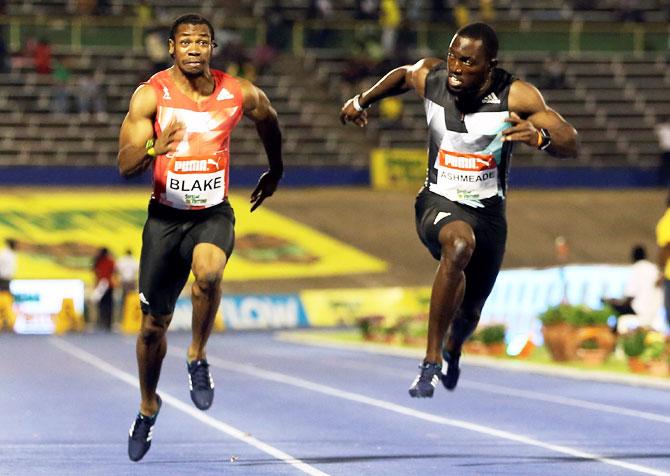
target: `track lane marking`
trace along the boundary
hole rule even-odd
[[[214,357],[209,355],[207,359],[210,365],[244,374],[256,379],[260,378],[309,390],[330,396],[363,404],[437,424],[459,428],[498,438],[541,448],[581,459],[594,461],[622,468],[639,473],[657,476],[670,476],[670,473],[641,465],[616,460],[565,446],[548,443],[529,437],[465,421],[438,416],[405,406],[328,386],[277,372],[266,370],[247,364],[243,364]],[[172,356],[182,358],[186,349],[172,347],[168,352]]]
[[[160,395],[164,402],[199,421],[217,430],[243,442],[275,458],[282,461],[311,476],[329,476],[329,475],[302,461],[252,436],[246,434],[240,430],[205,414],[166,392],[161,391]],[[60,338],[52,337],[48,341],[57,348],[90,365],[134,387],[139,388],[139,381],[136,377],[112,365],[91,353]]]
[[[601,412],[640,418],[660,423],[670,423],[670,417],[665,415],[606,404],[573,398],[554,395],[528,390],[523,390],[505,386],[480,382],[461,378],[459,382],[459,388],[467,388],[491,393],[528,399],[593,410]],[[416,375],[414,374],[401,375],[396,371],[392,371],[384,366],[337,361],[331,364],[344,369],[367,370],[380,374],[410,380]]]

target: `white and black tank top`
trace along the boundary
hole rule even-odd
[[[505,197],[507,176],[512,152],[512,142],[502,142],[502,131],[511,125],[504,120],[509,116],[508,99],[511,84],[516,78],[501,68],[494,68],[491,87],[484,95],[467,104],[456,106],[455,99],[447,90],[448,66],[443,63],[433,68],[426,77],[425,98],[424,102],[429,133],[428,166],[425,186],[431,191],[453,201],[477,208],[500,203]]]

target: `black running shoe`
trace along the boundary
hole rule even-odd
[[[191,398],[196,407],[201,410],[206,410],[212,405],[214,394],[214,383],[209,370],[209,363],[204,359],[187,363],[187,367],[189,375],[189,385]]]
[[[433,396],[434,390],[441,375],[441,365],[439,364],[424,362],[419,367],[420,373],[412,383],[409,389],[409,393],[411,397],[420,398],[425,397],[430,398]]]
[[[459,362],[461,354],[453,352],[451,353],[446,350],[446,348],[443,348],[442,353],[443,360],[446,364],[446,371],[443,371],[442,382],[444,386],[447,390],[452,391],[456,388],[460,374]]]
[[[139,413],[131,426],[129,431],[128,448],[128,453],[130,460],[136,462],[142,459],[150,448],[151,444],[153,428],[162,404],[161,398],[157,394],[158,405],[158,409],[153,416],[146,416]]]

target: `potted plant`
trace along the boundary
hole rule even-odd
[[[576,355],[584,364],[592,366],[598,366],[603,364],[607,359],[610,353],[609,350],[602,348],[598,340],[594,336],[581,341]]]
[[[647,332],[644,328],[638,328],[630,332],[625,334],[620,337],[621,344],[624,352],[628,358],[628,365],[630,370],[635,373],[642,373],[646,372],[646,364],[640,357],[644,351],[645,347],[645,339]]]
[[[384,316],[380,315],[375,315],[371,316],[366,316],[362,317],[357,320],[359,330],[363,339],[367,341],[379,340],[380,335],[382,330],[382,324],[384,320]]]
[[[668,361],[668,356],[666,355],[665,342],[664,336],[657,332],[648,332],[645,337],[644,341],[645,347],[640,357],[641,359],[646,365],[648,372],[653,375],[663,377],[668,376],[670,368]]]
[[[556,306],[551,307],[538,316],[542,324],[542,332],[545,344],[553,360],[558,361],[567,361],[572,359],[575,355],[577,346],[575,338],[575,327],[568,323],[571,314],[575,313],[575,307],[568,304],[561,304]]]
[[[462,351],[467,354],[472,354],[481,355],[487,353],[487,348],[481,340],[479,334],[475,332],[464,342]]]
[[[496,324],[482,327],[477,334],[479,339],[486,347],[488,355],[495,355],[500,356],[505,354],[505,342],[506,326],[502,324]]]

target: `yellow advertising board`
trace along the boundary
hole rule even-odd
[[[370,169],[371,177],[371,182],[374,188],[379,189],[390,189],[417,190],[425,180],[426,173],[427,155],[426,151],[421,149],[396,149],[374,149],[371,154],[371,165]]]
[[[17,190],[0,193],[0,239],[13,238],[18,241],[18,268],[16,278],[78,278],[90,284],[92,258],[100,247],[107,247],[116,256],[120,256],[130,248],[136,258],[140,256],[141,238],[150,191],[145,189],[123,189],[64,191],[29,191]],[[386,263],[309,227],[262,207],[250,215],[248,198],[231,194],[230,199],[236,213],[236,247],[226,273],[227,280],[245,280],[320,276],[380,272],[386,269]]]
[[[323,290],[306,290],[300,293],[301,298],[311,326],[332,326],[355,325],[361,319],[366,318],[383,317],[385,323],[391,325],[400,319],[408,318],[427,313],[430,300],[430,287],[405,288],[401,287],[390,287],[388,288],[349,289]]]

